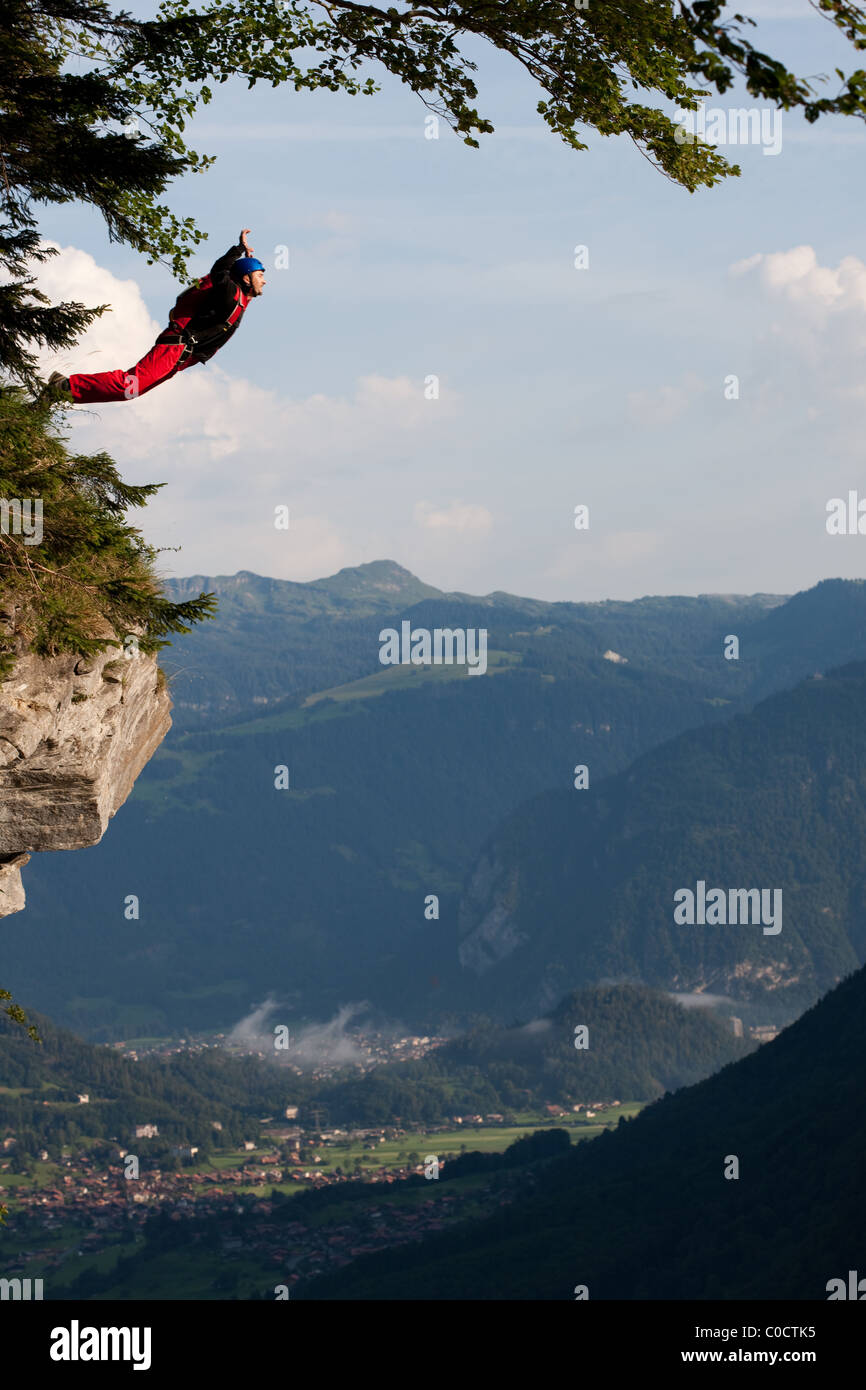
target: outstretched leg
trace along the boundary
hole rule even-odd
[[[183,344],[158,342],[137,365],[125,372],[120,370],[93,374],[74,374],[69,377],[69,388],[75,403],[93,403],[135,399],[167,380],[190,362],[188,350]]]

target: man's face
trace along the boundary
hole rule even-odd
[[[260,296],[266,283],[264,271],[254,271],[245,278],[249,289],[249,293],[254,297]]]

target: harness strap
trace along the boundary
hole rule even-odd
[[[246,306],[242,301],[242,292],[238,286],[235,295],[235,305],[225,322],[210,326],[198,332],[191,331],[189,327],[180,327],[170,314],[168,330],[163,338],[164,342],[174,342],[198,346],[217,338],[234,327],[242,315]]]
[[[185,330],[175,326],[164,331],[157,340],[160,344],[169,345],[183,346],[184,350],[179,360],[179,367],[195,350],[195,343]]]

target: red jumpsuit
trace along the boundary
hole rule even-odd
[[[75,402],[108,402],[121,399],[134,399],[200,360],[190,354],[183,344],[162,344],[158,341],[140,362],[125,372],[121,370],[92,374],[72,374],[69,379],[71,393]]]
[[[243,253],[244,248],[239,244],[219,259],[199,285],[181,293],[170,315],[169,327],[160,335],[152,349],[134,366],[127,371],[120,370],[91,374],[74,374],[69,377],[70,389],[74,402],[93,403],[135,399],[188,367],[208,360],[226,343],[237,327],[249,300],[229,274],[232,265]]]

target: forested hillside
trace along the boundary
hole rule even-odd
[[[246,571],[233,576],[200,576],[166,581],[166,592],[178,603],[206,589],[219,597],[219,621],[175,641],[163,664],[172,681],[177,729],[205,728],[260,712],[261,705],[292,708],[313,694],[383,673],[379,660],[379,631],[406,618],[416,627],[485,627],[491,649],[506,652],[526,670],[545,673],[559,680],[612,675],[599,661],[611,648],[642,672],[654,671],[684,694],[687,686],[708,685],[710,695],[732,698],[753,684],[758,667],[759,638],[749,642],[740,664],[721,662],[722,640],[730,632],[759,632],[762,620],[786,600],[777,595],[644,598],[633,602],[552,603],[500,593],[481,596],[440,592],[392,561],[379,561],[348,569],[326,579],[304,583],[270,579]],[[866,599],[858,592],[850,601],[866,609]],[[835,643],[838,662],[850,653]]]
[[[691,731],[639,759],[628,771],[582,791],[548,792],[526,804],[484,850],[461,903],[461,956],[482,997],[493,995],[523,1011],[559,996],[562,981],[579,983],[607,977],[640,979],[663,988],[719,992],[743,1001],[759,999],[790,1017],[864,960],[866,953],[866,727],[866,665],[861,662],[807,681],[723,725]],[[780,930],[765,932],[763,923],[677,923],[674,895],[700,881],[709,889],[759,888],[782,894]]]
[[[537,1192],[482,1223],[469,1223],[462,1232],[429,1239],[413,1249],[366,1257],[330,1279],[311,1283],[299,1297],[351,1299],[574,1299],[576,1285],[586,1285],[589,1299],[827,1299],[827,1282],[863,1268],[862,1241],[866,1212],[862,1169],[866,1124],[862,1097],[866,1080],[866,972],[860,970],[761,1050],[696,1086],[664,1098],[618,1128],[576,1148],[547,1173]]]
[[[379,1067],[362,1079],[335,1080],[317,1094],[344,1121],[363,1125],[386,1124],[396,1113],[410,1123],[435,1123],[458,1113],[516,1111],[551,1103],[567,1106],[604,1099],[650,1099],[706,1076],[748,1052],[753,1045],[733,1035],[731,1023],[707,1010],[687,1009],[656,992],[641,988],[602,986],[570,994],[551,1015],[505,1029],[488,1018],[420,1061]],[[580,1049],[575,1046],[576,1028],[587,1028]]]
[[[228,1146],[257,1134],[263,1106],[285,1106],[293,1091],[291,1078],[253,1057],[232,1057],[212,1050],[175,1057],[168,1061],[157,1059],[127,1060],[111,1048],[91,1045],[39,1015],[36,1020],[43,1043],[37,1044],[0,1013],[0,1133],[16,1136],[18,1153],[32,1155],[44,1145],[57,1155],[62,1145],[84,1140],[128,1141],[135,1124],[157,1123],[162,1143],[150,1143],[150,1150],[165,1159],[164,1148],[181,1142],[207,1149],[214,1145]],[[224,1126],[221,1135],[213,1129],[215,1119]],[[80,1095],[88,1096],[87,1104],[80,1103]]]
[[[631,948],[591,974],[598,950],[575,954],[580,929],[569,910],[589,893],[573,876],[572,843],[544,802],[522,841],[544,854],[548,835],[560,854],[539,926],[548,931],[526,977],[544,985],[533,995],[475,981],[458,963],[458,896],[486,841],[523,802],[558,786],[567,824],[583,825],[605,777],[688,728],[722,722],[749,705],[750,691],[789,671],[812,675],[816,653],[861,651],[866,585],[838,581],[790,601],[805,606],[801,622],[786,628],[776,599],[647,599],[629,604],[552,605],[500,595],[432,597],[410,574],[382,563],[311,585],[287,585],[246,575],[227,583],[220,619],[174,645],[169,659],[183,669],[171,686],[181,715],[199,727],[171,733],[102,844],[72,856],[45,856],[30,865],[28,916],[4,926],[4,958],[18,997],[91,1038],[175,1034],[230,1026],[271,993],[295,1016],[321,1016],[360,999],[424,1031],[486,1011],[506,1020],[547,1010],[568,990],[614,972],[672,987],[681,975],[676,941],[658,941],[642,916],[630,928],[649,956]],[[440,625],[489,628],[489,671],[477,678],[456,667],[381,666],[378,632],[405,619],[425,627]],[[707,789],[686,769],[658,767],[678,826],[687,816],[685,794],[708,804],[725,794],[725,776]],[[837,930],[830,931],[829,957],[816,976],[828,983],[858,956],[839,954]],[[724,638],[742,629],[740,661],[723,659]],[[589,766],[591,790],[572,791],[574,767]],[[198,711],[185,706],[195,675]],[[746,766],[742,793],[756,809]],[[438,897],[438,917],[424,916],[432,896]],[[130,895],[138,899],[138,917],[126,916]],[[801,1001],[815,996],[806,972]],[[609,896],[595,914],[601,922],[612,900]],[[225,700],[225,681],[242,692]],[[280,767],[289,786],[276,790]],[[776,832],[761,825],[757,842]]]
[[[488,1020],[418,1061],[383,1064],[365,1073],[352,1066],[327,1078],[314,1076],[309,1061],[303,1075],[285,1064],[212,1048],[161,1058],[128,1060],[109,1047],[90,1044],[40,1018],[41,1047],[0,1013],[0,1134],[15,1134],[21,1154],[85,1139],[127,1139],[134,1124],[158,1123],[162,1142],[226,1147],[257,1134],[262,1113],[280,1117],[287,1105],[299,1106],[305,1124],[316,1110],[328,1115],[333,1126],[392,1125],[397,1115],[405,1125],[435,1124],[465,1113],[485,1113],[617,1098],[648,1100],[706,1075],[750,1050],[748,1043],[734,1037],[729,1023],[700,1010],[688,1010],[648,990],[601,988],[570,996],[552,1017],[505,1030]],[[579,1051],[573,1044],[576,1024],[589,1027],[588,1047]],[[293,1062],[291,1050],[279,1056],[283,1063]],[[212,1126],[215,1119],[224,1126],[218,1138]]]

